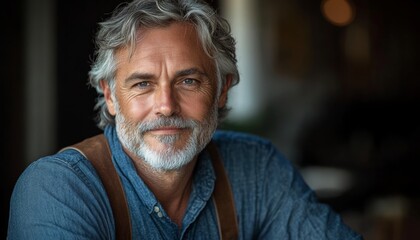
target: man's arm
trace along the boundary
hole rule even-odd
[[[68,162],[53,156],[41,159],[30,165],[20,177],[16,185],[11,199],[8,234],[8,239],[112,239],[114,226],[112,215],[106,195],[99,181],[95,181],[96,175],[92,168],[85,163],[81,164],[80,160]]]
[[[340,216],[327,205],[319,203],[314,193],[304,181],[302,177],[295,167],[275,150],[273,147],[265,166],[264,171],[264,180],[261,187],[262,191],[261,195],[264,206],[262,211],[260,239],[273,239],[277,237],[281,234],[286,239],[363,239],[358,234],[351,230],[348,226],[344,224]]]

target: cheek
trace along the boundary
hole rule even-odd
[[[151,104],[149,99],[136,97],[134,97],[126,96],[122,98],[126,99],[120,104],[120,110],[127,120],[130,120],[136,122],[141,121],[146,118],[151,108]]]
[[[214,95],[216,94],[210,91],[207,93],[203,92],[199,94],[194,94],[189,96],[185,96],[181,99],[180,103],[183,115],[186,117],[192,118],[201,121],[205,118],[207,118],[214,104],[215,99]]]

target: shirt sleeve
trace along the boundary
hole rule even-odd
[[[80,161],[72,164],[55,157],[47,157],[34,162],[23,172],[15,186],[11,199],[8,232],[8,239],[114,239],[112,232],[114,228],[111,210],[106,195],[99,181],[94,181],[96,177],[92,167],[90,170],[88,165],[80,164]]]
[[[318,202],[314,192],[309,188],[296,168],[287,160],[271,145],[266,161],[261,161],[262,179],[260,188],[260,196],[262,205],[261,209],[259,239],[344,239],[362,239],[362,237],[349,228],[342,220],[340,216],[327,205]]]

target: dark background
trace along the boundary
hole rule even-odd
[[[278,31],[289,37],[278,41],[279,49],[274,58],[274,74],[282,75],[289,69],[288,75],[294,75],[300,85],[312,87],[309,79],[318,79],[321,70],[328,72],[335,86],[322,103],[322,110],[300,127],[300,132],[293,144],[298,153],[291,159],[301,168],[308,166],[323,166],[347,169],[355,178],[351,189],[338,196],[320,198],[344,215],[346,221],[369,239],[417,239],[420,235],[420,181],[418,175],[420,156],[420,131],[419,122],[420,82],[418,70],[419,41],[419,3],[413,0],[406,0],[395,2],[372,0],[353,0],[357,10],[356,20],[368,29],[370,48],[369,62],[362,64],[350,62],[341,51],[345,28],[331,25],[319,14],[320,1],[293,1],[296,14],[273,23],[273,26],[284,26]],[[98,22],[104,19],[122,1],[75,0],[71,1],[55,1],[55,8],[56,110],[56,137],[55,150],[100,132],[95,126],[93,109],[96,93],[86,85],[88,72],[93,51],[93,38]],[[1,17],[2,26],[1,49],[1,110],[2,114],[1,149],[1,206],[0,233],[6,237],[10,195],[16,180],[28,163],[24,161],[25,123],[25,81],[23,72],[25,61],[24,0],[3,2]],[[283,106],[295,106],[293,102],[279,103],[283,99],[275,94],[266,106],[260,118],[242,123],[226,123],[223,127],[256,133],[272,139],[282,149],[282,142],[276,140],[284,129],[288,126],[284,116],[290,111]],[[290,3],[286,1],[260,1],[259,24],[267,24],[271,20],[268,9],[281,11],[282,4]],[[302,52],[302,46],[302,42],[311,54],[303,55],[304,60],[296,61],[293,57]],[[297,92],[296,99],[304,99],[306,92]],[[307,35],[302,36],[298,30],[306,29]],[[266,51],[267,45],[261,44],[262,51]],[[213,5],[219,9],[219,4],[214,0]]]
[[[95,103],[95,90],[87,88],[87,76],[94,47],[93,38],[99,21],[103,20],[121,1],[114,0],[106,1],[101,0],[93,1],[78,1],[56,1],[55,11],[56,25],[56,76],[57,119],[56,126],[56,150],[99,132],[95,125],[93,107]],[[25,1],[21,0],[4,2],[1,17],[3,24],[1,42],[1,70],[3,78],[1,82],[1,97],[3,126],[1,137],[1,159],[2,163],[1,172],[1,209],[0,230],[1,236],[6,236],[8,218],[10,194],[19,175],[27,165],[24,160],[25,115],[24,76],[24,53],[25,49],[24,42],[24,7]]]

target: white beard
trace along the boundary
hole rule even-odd
[[[115,102],[116,117],[115,118],[117,135],[123,146],[129,151],[134,154],[139,158],[143,160],[153,169],[159,171],[169,171],[179,169],[190,162],[203,150],[210,140],[217,127],[218,115],[217,100],[213,105],[211,110],[203,122],[192,120],[185,120],[179,116],[161,117],[135,124],[127,120],[120,111],[118,103]],[[155,136],[156,139],[167,146],[164,150],[158,151],[155,150],[145,142],[144,135],[147,131],[164,126],[169,126],[189,129],[191,133],[185,145],[181,150],[174,147],[180,136],[176,135]]]

